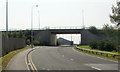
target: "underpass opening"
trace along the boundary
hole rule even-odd
[[[80,45],[81,43],[81,34],[59,34],[55,35],[57,36],[57,45]]]

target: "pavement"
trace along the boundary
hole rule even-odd
[[[26,49],[28,50],[25,50],[19,53],[12,58],[7,66],[6,70],[27,70],[25,71],[29,70],[28,65],[27,67],[27,62],[26,58],[28,53],[31,49]]]

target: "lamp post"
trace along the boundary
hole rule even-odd
[[[71,36],[71,45],[73,45],[72,37],[72,33]]]
[[[85,29],[84,20],[84,10],[82,10],[82,19],[83,29]]]
[[[8,0],[6,0],[6,36],[8,39]]]
[[[33,9],[34,7],[38,7],[38,5],[33,5],[31,9],[31,45],[33,49]]]
[[[39,29],[40,31],[40,11],[38,9],[38,19]]]

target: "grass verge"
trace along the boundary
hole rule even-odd
[[[118,54],[118,52],[110,51],[106,51],[95,49],[91,49],[91,47],[89,46],[79,46],[77,47],[88,49],[96,51],[98,51],[110,53]]]
[[[107,55],[103,53],[104,54],[97,53],[95,52],[83,51],[76,48],[75,49],[79,51],[80,51],[91,54],[103,57],[105,57],[118,60],[119,58],[120,60],[119,56],[114,57],[113,55],[109,54]],[[118,54],[118,52],[113,52],[115,51],[112,52],[99,50],[95,49],[91,49],[91,47],[87,46],[76,46],[79,48],[89,49],[90,50],[103,52],[110,53]]]
[[[30,47],[31,46],[20,49],[12,51],[0,58],[0,71],[4,70],[8,64],[9,62],[12,58],[14,56],[18,53],[27,49],[32,48]]]

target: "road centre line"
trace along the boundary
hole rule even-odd
[[[61,56],[64,57],[64,55]]]
[[[75,60],[71,58],[70,60],[72,61]]]

